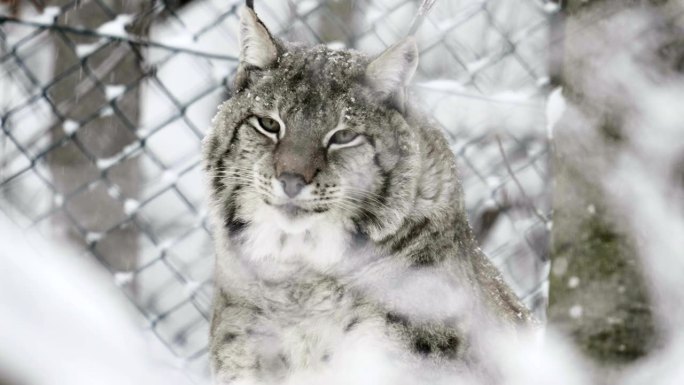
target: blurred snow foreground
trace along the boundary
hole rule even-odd
[[[40,238],[24,235],[0,215],[0,316],[0,384],[7,385],[21,384],[118,385],[191,384],[165,348],[157,345],[158,341],[143,334],[142,321],[137,323],[130,303],[112,281],[109,274],[88,258],[76,258],[58,245],[48,243]]]
[[[0,217],[0,312],[0,384],[131,384],[190,384],[165,349],[153,346],[154,339],[144,338],[142,323],[136,324],[130,305],[110,279],[108,274],[88,259],[75,259],[57,246],[23,234]],[[491,336],[485,350],[502,376],[501,383],[526,385],[569,384],[590,384],[587,366],[567,342],[549,331],[542,342],[535,336],[510,340],[503,336]],[[410,367],[393,367],[391,358],[375,354],[372,339],[346,351],[345,367],[335,367],[315,378],[295,378],[291,384],[477,384],[477,380],[464,375],[454,376],[439,372],[436,368],[422,372]],[[668,248],[682,242],[681,238],[658,235],[662,225],[680,230],[684,229],[684,221],[664,206],[669,200],[659,192],[640,189],[641,183],[622,185],[630,191],[628,198],[648,198],[648,204],[636,208],[634,215],[650,221],[644,252],[657,270],[683,261],[671,254],[684,248]],[[673,327],[672,334],[664,348],[652,361],[635,368],[622,383],[639,384],[652,377],[659,381],[648,384],[677,384],[684,380],[684,368],[680,364],[684,348],[683,332]],[[676,266],[658,282],[665,298],[681,300],[682,294],[678,288],[684,278],[682,266]],[[669,310],[662,313],[664,319],[681,326],[682,315]],[[648,177],[638,172],[636,178]]]
[[[12,226],[4,217],[0,217],[0,297],[0,385],[51,384],[131,384],[187,384],[194,383],[184,376],[182,368],[154,338],[146,338],[144,322],[137,322],[135,312],[104,270],[87,258],[74,258],[72,253],[35,236],[27,235]],[[461,372],[458,376],[432,368],[420,368],[395,365],[399,361],[377,350],[372,338],[360,341],[352,341],[338,360],[340,367],[332,366],[324,373],[295,377],[288,384],[474,384],[478,381]],[[546,347],[529,341],[539,341],[533,336],[513,341],[502,335],[491,339],[491,359],[500,367],[506,381],[513,384],[551,383],[558,371],[573,373],[574,354],[553,338],[547,338]],[[580,384],[583,371],[577,371],[563,383]]]

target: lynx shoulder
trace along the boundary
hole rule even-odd
[[[296,373],[323,373],[331,367],[353,367],[354,352],[376,349],[379,357],[399,357],[405,361],[458,366],[474,362],[473,330],[490,326],[508,328],[532,322],[529,313],[476,245],[467,219],[455,159],[440,129],[411,105],[404,90],[418,66],[418,51],[412,38],[401,41],[374,59],[352,50],[333,50],[321,45],[312,47],[275,40],[251,8],[243,8],[240,25],[240,62],[233,96],[221,105],[204,143],[204,166],[210,188],[216,255],[216,284],[210,343],[212,363],[217,383],[284,383]],[[378,378],[376,383],[401,383]]]

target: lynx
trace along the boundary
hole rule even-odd
[[[418,65],[418,49],[412,37],[401,41],[374,59],[353,50],[333,50],[323,45],[307,46],[275,39],[250,7],[242,8],[240,26],[240,59],[233,96],[220,106],[204,143],[204,165],[210,190],[216,257],[215,286],[210,347],[212,365],[216,384],[283,384],[330,370],[350,367],[346,383],[401,384],[397,374],[362,369],[375,359],[441,367],[473,365],[478,360],[475,347],[477,329],[490,325],[510,329],[533,322],[529,313],[476,244],[466,214],[455,159],[440,129],[409,103],[406,89]],[[353,363],[362,364],[357,373],[352,370]]]

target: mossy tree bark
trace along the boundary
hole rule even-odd
[[[55,30],[53,34],[55,53],[53,76],[56,80],[46,91],[57,112],[57,120],[51,131],[51,141],[64,143],[49,153],[47,159],[57,193],[65,197],[64,208],[54,217],[53,224],[59,236],[69,239],[77,248],[94,247],[97,252],[114,271],[126,271],[135,268],[138,249],[138,231],[127,219],[123,201],[138,198],[141,176],[140,164],[137,157],[126,159],[104,170],[97,167],[97,160],[114,157],[126,147],[138,140],[135,131],[139,123],[142,68],[139,47],[119,42]],[[93,30],[123,14],[136,15],[153,3],[145,0],[123,1],[81,2],[72,7],[67,6],[68,1],[61,0],[52,5],[66,6],[66,11],[60,15],[60,24]],[[126,28],[129,33],[144,37],[148,29],[147,20],[136,20]],[[79,56],[79,50],[103,44],[90,55]],[[107,92],[107,87],[118,90],[120,97]],[[73,124],[64,121],[72,121],[81,126],[73,132]],[[84,236],[84,232],[92,234],[92,240]]]
[[[564,145],[560,145],[554,157],[555,178],[554,225],[552,236],[552,267],[550,277],[549,322],[571,336],[580,349],[601,366],[611,367],[629,363],[647,354],[654,344],[655,334],[649,298],[641,272],[640,261],[630,243],[630,239],[615,221],[606,203],[607,197],[599,189],[601,181],[583,172],[589,162],[581,161],[592,155],[582,152],[570,152]],[[557,143],[561,143],[563,136],[558,132]]]
[[[656,346],[658,333],[652,312],[652,306],[641,263],[629,234],[623,230],[617,213],[611,210],[611,196],[607,196],[603,187],[606,172],[610,172],[616,155],[630,140],[622,135],[623,116],[615,93],[606,93],[600,82],[590,81],[599,77],[595,64],[611,52],[599,52],[594,50],[611,50],[610,42],[601,31],[601,20],[609,18],[630,7],[653,7],[665,2],[608,0],[602,1],[588,1],[574,0],[567,3],[564,39],[554,44],[563,44],[563,68],[559,78],[568,107],[554,131],[554,150],[553,163],[555,179],[553,207],[554,223],[552,234],[552,265],[550,278],[549,323],[569,335],[580,349],[597,364],[599,381],[610,382],[610,374],[648,354]]]

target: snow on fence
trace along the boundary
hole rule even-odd
[[[111,272],[112,278],[144,317],[150,329],[184,365],[200,374],[206,371],[208,323],[210,315],[212,256],[199,157],[200,143],[217,105],[231,93],[231,78],[237,63],[237,11],[243,1],[209,0],[148,2],[143,0],[123,2],[59,0],[42,5],[43,1],[19,2],[18,8],[0,8],[0,210],[16,224],[67,244],[75,254],[92,256]],[[414,96],[442,125],[459,160],[469,213],[479,240],[520,296],[543,318],[546,301],[546,281],[550,222],[548,140],[545,128],[545,99],[549,89],[547,57],[550,31],[549,17],[558,9],[553,3],[540,0],[505,1],[438,0],[417,34],[422,59],[413,90]],[[289,39],[355,48],[374,54],[406,35],[419,5],[415,0],[330,0],[268,1],[256,1],[256,9],[275,34]]]

